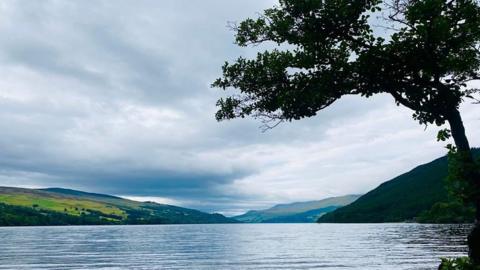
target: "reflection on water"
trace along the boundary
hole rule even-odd
[[[434,269],[439,263],[439,257],[460,256],[467,254],[465,239],[470,227],[465,225],[376,224],[221,224],[217,225],[170,225],[148,226],[96,226],[74,227],[30,227],[0,228],[0,269],[316,269]]]

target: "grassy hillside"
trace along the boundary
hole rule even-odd
[[[321,217],[318,221],[323,222],[346,223],[367,223],[392,222],[413,221],[424,212],[430,210],[434,204],[448,200],[444,180],[448,173],[448,162],[447,157],[442,157],[431,162],[417,167],[410,171],[382,184],[378,187],[363,196],[350,205],[340,208]],[[480,155],[480,149],[475,149],[475,155]]]
[[[235,219],[243,222],[254,223],[303,223],[314,222],[322,215],[332,211],[340,207],[351,203],[361,196],[359,195],[347,195],[345,196],[328,198],[323,200],[315,201],[299,202],[288,204],[280,204],[268,209],[254,211],[250,211],[242,215],[233,217]]]
[[[0,187],[0,225],[44,225],[119,224],[163,224],[204,223],[231,223],[236,221],[225,217],[219,214],[209,214],[194,210],[180,207],[149,202],[137,202],[109,195],[97,194],[59,188],[38,190],[6,187]]]
[[[313,223],[317,221],[319,217],[320,217],[339,208],[341,206],[329,206],[323,208],[315,209],[295,214],[293,214],[271,218],[264,221],[261,223]]]

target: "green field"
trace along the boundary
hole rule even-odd
[[[100,212],[109,215],[115,215],[125,217],[127,216],[126,212],[115,206],[104,203],[87,200],[81,200],[72,198],[52,197],[44,197],[33,194],[0,194],[0,201],[6,204],[29,207],[37,208],[65,213],[66,214],[79,216],[83,213],[91,212],[91,210]]]
[[[74,190],[56,188],[48,189],[29,189],[6,187],[0,187],[0,202],[1,206],[0,217],[0,226],[15,225],[68,225],[73,224],[77,225],[88,224],[161,224],[232,223],[237,222],[218,214],[210,214],[186,208],[149,202],[139,202],[108,195],[83,192]]]

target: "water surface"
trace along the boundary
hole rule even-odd
[[[147,226],[83,226],[61,227],[10,227],[0,228],[0,269],[254,269],[436,269],[440,257],[461,256],[466,254],[465,238],[470,227],[463,225],[378,224],[218,224],[216,225],[169,225]]]

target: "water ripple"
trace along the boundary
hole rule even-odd
[[[220,224],[218,225],[170,225],[148,226],[84,226],[62,227],[26,227],[0,228],[0,269],[60,269],[64,270],[85,269],[261,269],[396,269],[435,269],[440,257],[464,256],[466,252],[465,238],[470,227],[466,225],[377,224]]]

